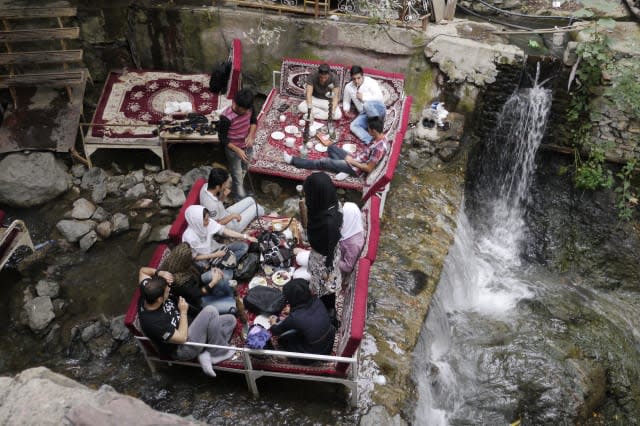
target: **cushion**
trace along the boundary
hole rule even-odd
[[[281,94],[298,98],[305,99],[305,89],[307,76],[317,69],[320,64],[325,63],[322,61],[317,61],[298,59],[284,58],[281,67],[280,92]],[[333,64],[329,63],[330,69],[338,76],[339,87],[344,87],[344,83],[345,67],[340,64]]]
[[[202,186],[206,183],[206,179],[198,179],[193,185],[186,198],[186,200],[182,206],[178,214],[169,231],[169,239],[176,245],[181,243],[181,235],[187,227],[187,223],[184,215],[187,208],[193,205],[199,204],[199,193]]]

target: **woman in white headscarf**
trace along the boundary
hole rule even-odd
[[[226,252],[224,245],[214,240],[214,235],[218,234],[231,238],[247,240],[253,242],[257,242],[256,238],[226,228],[210,218],[208,210],[201,205],[192,205],[186,209],[185,216],[188,226],[182,236],[182,241],[190,245],[193,258],[197,265],[207,271],[201,275],[202,282],[209,287],[209,295],[217,297],[233,296],[233,291],[229,286],[229,281],[233,276],[233,269],[221,268],[210,268],[210,264],[213,259],[224,256]],[[235,254],[237,260],[241,259],[248,251],[248,244],[243,241],[234,241],[225,247]]]
[[[359,257],[365,242],[365,237],[362,219],[362,213],[356,204],[351,202],[346,202],[343,206],[343,221],[341,229],[341,237],[339,242],[341,254],[339,265],[340,270],[346,274],[350,273],[354,268]]]

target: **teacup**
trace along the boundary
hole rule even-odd
[[[309,128],[309,136],[311,137],[315,137],[316,135],[316,131],[317,130]]]
[[[293,148],[295,145],[296,138],[292,137],[287,137],[285,140],[285,145],[289,148]]]
[[[300,119],[298,123],[300,127],[304,127],[306,122],[305,121],[304,119]]]
[[[283,123],[286,121],[286,115],[282,114],[279,116],[279,120],[282,124]]]

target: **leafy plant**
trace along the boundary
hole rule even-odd
[[[528,40],[528,46],[532,48],[536,49],[540,48],[540,44],[535,40]]]
[[[633,176],[637,161],[636,159],[631,159],[616,175],[621,181],[621,185],[615,188],[616,195],[616,206],[618,210],[618,217],[623,220],[631,220],[633,213],[633,208],[638,205],[638,198],[631,185],[631,180]]]
[[[586,189],[592,190],[604,188],[611,188],[614,184],[612,171],[604,168],[605,156],[605,150],[601,147],[594,146],[591,150],[588,158],[586,162],[582,162],[579,155],[576,152],[576,170],[575,181],[576,187]]]

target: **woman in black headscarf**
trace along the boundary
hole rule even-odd
[[[326,309],[321,301],[310,293],[308,281],[301,279],[293,279],[284,285],[283,292],[286,301],[290,306],[289,316],[279,323],[274,315],[270,320],[272,324],[270,330],[274,336],[278,336],[290,330],[297,330],[291,337],[279,339],[280,344],[286,351],[327,355],[332,352],[335,335],[335,329],[331,323]],[[304,363],[304,360],[296,360]]]
[[[330,315],[335,318],[335,293],[341,289],[342,279],[339,267],[339,262],[341,257],[339,243],[341,235],[340,231],[342,224],[342,213],[335,188],[330,177],[325,173],[319,172],[309,175],[303,185],[308,218],[307,235],[311,248],[311,252],[309,258],[308,269],[311,276],[310,281],[310,290],[322,300]]]

